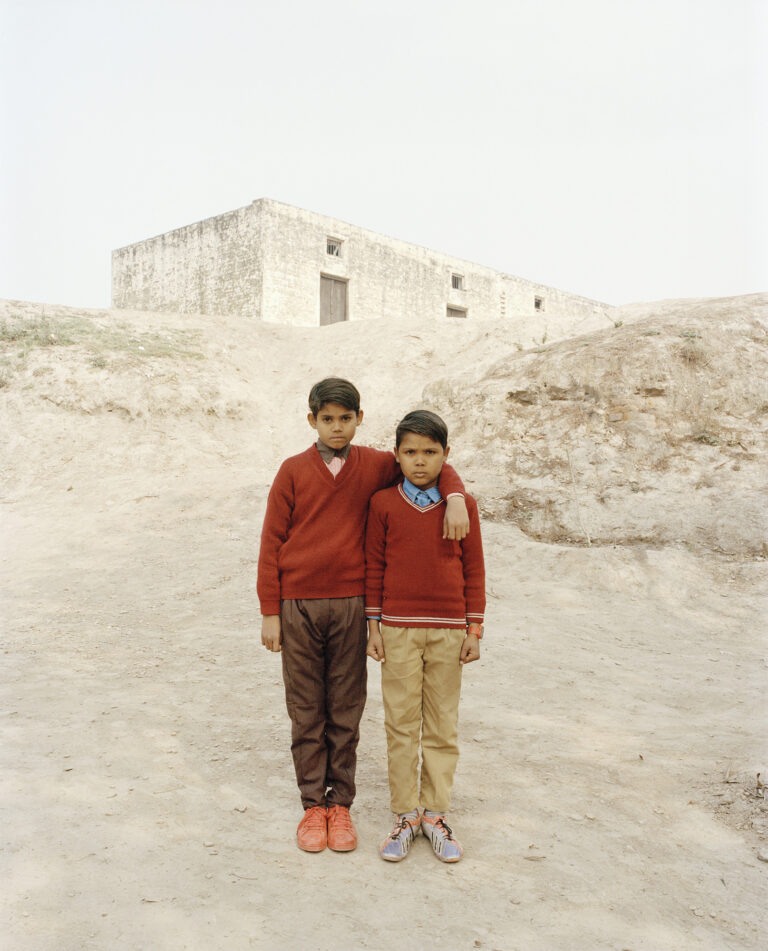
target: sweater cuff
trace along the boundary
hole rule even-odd
[[[261,616],[279,615],[280,613],[281,603],[279,599],[274,601],[264,601],[260,602]]]

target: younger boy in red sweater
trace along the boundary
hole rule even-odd
[[[395,454],[405,478],[403,484],[378,492],[371,501],[366,532],[366,614],[369,626],[368,655],[383,663],[381,679],[387,741],[391,808],[395,815],[394,828],[379,850],[385,861],[404,860],[416,835],[421,831],[429,838],[435,855],[443,862],[458,862],[464,851],[446,821],[457,758],[458,712],[462,666],[478,659],[485,605],[484,564],[476,500],[466,495],[471,530],[462,542],[443,538],[438,528],[445,505],[437,483],[449,453],[447,427],[440,417],[425,410],[409,413],[397,426]],[[419,751],[421,755],[421,791],[419,781]]]
[[[262,642],[268,651],[282,652],[286,703],[292,726],[292,751],[297,781],[305,811],[297,831],[297,844],[306,851],[321,851],[327,846],[338,852],[356,848],[357,836],[349,812],[355,793],[356,752],[360,721],[366,698],[366,626],[364,608],[364,525],[371,495],[398,480],[401,474],[393,454],[350,444],[363,417],[358,390],[348,381],[330,377],[311,387],[308,420],[319,437],[315,445],[283,462],[270,491],[262,533],[257,584],[262,616]],[[462,483],[450,466],[441,483],[451,505],[441,531],[448,538],[462,539],[469,528]]]

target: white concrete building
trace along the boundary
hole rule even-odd
[[[266,321],[313,326],[344,320],[411,317],[418,320],[437,318],[501,318],[549,312],[552,316],[583,316],[608,310],[606,305],[320,215],[268,199],[260,199],[247,206],[114,251],[112,255],[112,305],[117,308],[249,316]]]

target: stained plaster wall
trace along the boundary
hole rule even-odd
[[[253,213],[252,205],[148,239],[112,252],[112,305],[117,308],[211,314],[234,314],[259,318],[261,314],[262,257],[260,252],[259,217]]]
[[[543,311],[550,315],[584,316],[607,311],[606,305],[380,234],[331,218],[265,198],[245,207],[113,252],[113,307],[252,316],[266,321],[313,326],[320,323],[320,284],[321,274],[348,281],[347,314],[350,320],[409,318],[419,321],[446,318],[446,307],[466,310],[468,319],[536,316],[535,297],[543,298]],[[341,257],[329,255],[326,250],[328,237],[341,240]],[[462,289],[452,288],[452,274],[461,275]]]

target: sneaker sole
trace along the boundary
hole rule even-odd
[[[463,852],[461,855],[453,857],[444,857],[438,854],[435,850],[430,837],[428,833],[422,829],[422,834],[428,841],[436,858],[444,864],[454,864],[460,861],[463,857]]]
[[[297,847],[301,850],[305,852],[312,853],[318,853],[324,851],[326,847],[325,845],[316,847],[308,847],[300,845],[297,841]]]
[[[404,860],[408,855],[408,853],[400,856],[385,855],[380,853],[381,858],[385,861],[396,863]]]
[[[349,852],[354,851],[357,847],[357,842],[356,844],[349,847],[343,848],[331,846],[329,843],[328,848],[333,851],[339,853]]]

